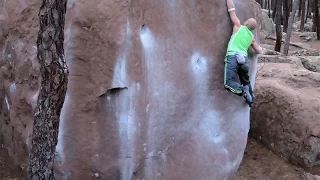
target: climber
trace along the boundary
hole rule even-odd
[[[247,104],[251,107],[255,99],[250,82],[249,73],[248,50],[250,46],[254,49],[257,54],[262,54],[262,48],[258,45],[254,39],[254,35],[251,31],[257,27],[257,23],[255,19],[251,18],[245,21],[243,26],[240,22],[235,12],[235,8],[234,4],[232,0],[227,0],[227,6],[230,17],[233,24],[233,32],[228,44],[227,50],[225,58],[225,62],[224,85],[226,89],[237,95],[241,96],[243,95],[246,100]],[[241,83],[236,82],[236,76],[238,75]]]

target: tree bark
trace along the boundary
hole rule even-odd
[[[300,32],[304,31],[305,18],[306,12],[306,6],[305,6],[306,4],[305,0],[301,0],[301,11],[300,26]]]
[[[272,18],[274,22],[275,20],[275,18],[277,10],[277,4],[280,3],[281,4],[280,0],[279,2],[277,2],[274,0],[272,0],[273,4],[272,8],[273,6]],[[281,1],[282,1],[283,0],[281,0]]]
[[[288,0],[283,0],[283,32],[286,32],[287,30],[288,25],[289,13],[290,15],[289,11]]]
[[[292,10],[293,0],[287,0],[288,11],[291,12]]]
[[[300,17],[301,17],[302,9],[302,1],[300,1],[299,9],[298,12],[297,16]]]
[[[61,109],[63,105],[66,93],[68,80],[68,68],[64,56],[64,26],[67,0],[43,0],[40,8],[39,15],[40,25],[38,34],[37,45],[38,50],[37,55],[40,64],[41,80],[41,88],[37,103],[33,127],[32,141],[32,145],[29,157],[29,164],[28,175],[30,180],[50,180],[54,179],[53,167],[54,163],[55,149],[57,143],[59,123]]]
[[[286,56],[288,55],[289,47],[290,37],[291,39],[292,28],[294,20],[294,19],[296,12],[298,9],[300,3],[299,1],[301,0],[295,0],[294,3],[292,10],[292,12],[288,23],[288,27],[285,39],[284,48],[284,55]]]
[[[311,13],[312,9],[311,11],[312,7],[312,0],[308,0],[307,12],[307,16],[305,17],[309,18],[313,18],[311,17]],[[307,23],[307,20],[306,21]]]
[[[313,0],[312,13],[313,11],[313,17],[312,21],[313,19],[312,31],[315,32],[316,32],[316,20],[317,20],[316,16],[316,12],[318,8],[316,5],[318,0]]]
[[[315,16],[314,14],[314,25],[316,29],[317,39],[318,40],[320,40],[320,24],[319,9],[319,0],[314,0],[315,11],[314,12]]]
[[[309,17],[310,11],[310,2],[312,1],[309,0],[305,2],[307,3],[306,10],[307,10],[306,13],[305,23],[307,23]]]
[[[268,15],[270,19],[271,17],[271,2],[270,1],[272,0],[267,0],[268,2]]]
[[[275,17],[276,23],[276,36],[277,38],[275,46],[275,51],[280,52],[281,48],[282,37],[281,24],[281,13],[282,15],[281,11],[282,1],[284,0],[278,0],[276,4],[276,19]]]

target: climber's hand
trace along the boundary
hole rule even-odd
[[[235,26],[234,29],[236,28],[236,29],[240,28],[241,24],[241,23],[237,16],[235,11],[235,7],[233,1],[234,0],[227,0],[227,6],[230,17],[233,24]]]
[[[263,51],[262,47],[257,44],[255,40],[254,39],[251,45],[251,46],[255,51],[257,54],[262,54],[263,52]]]

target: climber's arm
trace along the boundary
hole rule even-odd
[[[231,20],[236,28],[239,28],[241,25],[241,23],[237,16],[235,12],[235,7],[233,1],[234,0],[227,0],[227,6],[228,10]]]
[[[254,39],[253,40],[251,46],[255,51],[257,54],[261,54],[262,52],[262,48],[258,45]]]

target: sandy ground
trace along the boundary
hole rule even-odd
[[[238,171],[235,180],[302,180],[304,176],[304,171],[287,163],[282,159],[273,154],[273,153],[257,142],[251,138],[249,139],[246,152],[244,158]],[[0,150],[0,174],[1,180],[25,180],[25,173],[17,166],[12,163],[12,160],[9,156],[1,141]]]
[[[290,42],[297,43],[301,43],[306,45],[306,47],[314,49],[320,50],[320,41],[313,39],[309,41],[304,40],[300,38],[298,32],[293,32],[291,37]],[[276,41],[275,40],[267,39],[263,38],[267,35],[263,32],[261,32],[261,38],[260,36],[261,42],[261,44],[268,44],[274,46]],[[300,51],[303,49],[293,46],[290,45],[289,47],[289,51]],[[283,51],[284,44],[282,43],[281,50],[281,54]],[[286,36],[281,37],[284,39],[285,37]]]
[[[0,180],[24,180],[25,174],[18,166],[13,163],[13,159],[9,157],[8,153],[3,144],[3,139],[1,135],[0,136]]]
[[[235,180],[300,180],[304,179],[304,171],[301,169],[287,163],[282,159],[278,157],[269,150],[262,145],[258,143],[254,140],[250,138],[248,142],[247,149],[243,160],[237,173]]]

